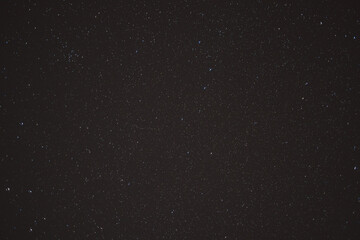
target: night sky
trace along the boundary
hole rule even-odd
[[[0,4],[0,186],[0,239],[302,239],[360,239],[360,4],[338,1],[199,1],[181,0],[171,3],[155,1],[56,1],[52,2],[3,0]]]

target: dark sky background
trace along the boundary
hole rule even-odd
[[[3,0],[0,4],[1,29],[0,34],[0,177],[1,188],[0,239],[360,239],[360,186],[359,182],[360,154],[360,6],[354,2],[330,1],[187,1],[183,0],[170,3],[155,1],[57,1],[53,2]]]

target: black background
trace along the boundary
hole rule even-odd
[[[358,4],[338,1],[178,1],[171,3],[152,1],[57,1],[50,3],[32,1],[1,1],[0,66],[0,139],[1,194],[0,239],[359,239],[360,219],[359,161],[360,141],[359,115],[360,73],[360,9]]]

